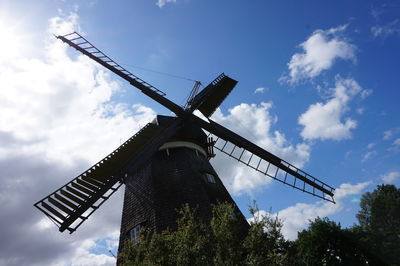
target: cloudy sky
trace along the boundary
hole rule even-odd
[[[289,239],[296,239],[297,231],[306,227],[309,219],[324,215],[348,227],[354,223],[360,195],[382,183],[400,184],[400,121],[399,117],[400,5],[398,1],[302,1],[230,1],[196,0],[74,1],[66,0],[18,1],[5,0],[0,2],[0,233],[0,265],[114,265],[115,260],[108,250],[116,253],[122,204],[123,187],[73,234],[61,233],[47,218],[34,208],[33,204],[88,168],[136,132],[156,115],[170,113],[125,82],[54,38],[53,34],[65,34],[75,30],[81,33],[120,64],[166,93],[168,98],[182,105],[193,86],[192,79],[207,83],[223,72],[240,82],[212,118],[336,188],[335,205],[299,192],[256,173],[219,154],[212,163],[242,211],[247,215],[248,206],[254,198],[262,210],[270,210],[284,220],[284,234]],[[168,73],[183,78],[178,78],[156,72]]]

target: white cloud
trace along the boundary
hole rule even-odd
[[[222,113],[218,108],[212,118],[215,121],[233,130],[240,135],[250,140],[270,152],[279,156],[298,167],[302,166],[308,161],[310,154],[310,146],[304,143],[300,143],[293,145],[285,138],[284,134],[276,130],[273,130],[273,126],[278,119],[270,113],[272,103],[261,103],[260,105],[243,103],[230,109],[226,115]],[[255,190],[260,189],[269,183],[272,179],[230,158],[224,154],[217,154],[216,158],[211,161],[216,169],[217,173],[224,178],[223,180],[229,191],[235,194],[239,194],[244,192],[251,193]]]
[[[318,217],[324,217],[332,215],[337,213],[343,210],[345,206],[345,200],[347,196],[360,194],[371,182],[364,182],[353,185],[351,184],[342,184],[335,190],[335,195],[336,205],[329,202],[319,201],[312,204],[301,203],[297,203],[297,204],[284,209],[273,215],[276,215],[283,220],[283,225],[282,232],[287,239],[293,240],[297,238],[297,232],[301,230],[306,228],[309,224],[309,220],[313,220]]]
[[[342,32],[346,29],[347,25],[336,27],[328,30],[317,30],[304,42],[299,45],[303,50],[303,52],[294,54],[288,64],[289,72],[289,76],[281,79],[293,84],[302,80],[316,77],[323,71],[329,69],[337,59],[350,60],[355,60],[355,46],[349,43],[338,34]]]
[[[371,8],[371,12],[370,12],[373,17],[375,20],[379,20],[381,15],[384,13],[384,10],[380,8]]]
[[[395,20],[385,25],[378,25],[371,27],[371,31],[374,37],[376,38],[378,37],[385,38],[391,35],[398,34],[400,35],[400,20],[398,19]]]
[[[81,266],[94,266],[92,265],[101,266],[108,266],[115,265],[116,263],[116,259],[110,255],[110,256],[103,254],[95,254],[91,252],[92,249],[96,247],[96,242],[90,239],[88,239],[83,241],[81,245],[76,249],[71,261],[72,261],[72,265]]]
[[[368,149],[372,149],[376,144],[377,143],[370,143],[367,145]]]
[[[389,140],[400,134],[400,128],[393,128],[388,130],[387,130],[383,132],[383,140]],[[397,145],[396,144],[398,138],[397,137],[393,143],[393,145]]]
[[[389,172],[381,176],[382,181],[385,183],[389,183],[389,184],[393,183],[398,180],[400,176],[400,172],[396,171],[391,171],[393,172]]]
[[[364,162],[370,159],[376,155],[378,153],[375,151],[369,151],[365,153],[362,159],[362,162]]]
[[[81,33],[82,31],[79,24],[79,17],[77,13],[76,12],[72,12],[67,15],[63,14],[63,13],[60,9],[60,16],[54,17],[50,19],[49,20],[49,25],[47,30],[49,34],[59,35],[63,35],[71,33],[75,31]],[[66,23],[65,17],[67,17],[68,21],[68,23]],[[78,7],[77,6],[75,11],[77,11]],[[53,40],[52,43],[54,42]]]
[[[255,93],[263,93],[268,89],[264,87],[258,87],[260,88],[256,88],[254,92]]]
[[[328,139],[339,140],[347,139],[351,137],[351,130],[355,129],[357,125],[356,121],[350,118],[343,118],[344,114],[349,110],[349,101],[363,90],[355,80],[351,79],[342,79],[339,75],[336,79],[336,86],[332,90],[332,97],[325,103],[318,102],[309,106],[308,110],[299,117],[298,122],[303,128],[300,135],[305,139],[319,139],[324,140]]]
[[[365,99],[366,98],[373,93],[373,90],[369,89],[366,89],[362,90],[362,91],[360,95],[362,99]]]
[[[81,226],[78,233],[71,235],[59,233],[54,225],[50,226],[48,221],[31,205],[38,200],[64,184],[110,152],[120,144],[120,140],[126,140],[155,116],[154,111],[142,105],[129,106],[112,102],[112,97],[122,91],[120,84],[112,80],[109,75],[93,62],[83,56],[72,58],[67,54],[67,47],[51,35],[43,48],[43,58],[33,56],[0,62],[0,115],[0,174],[2,181],[0,188],[0,207],[2,214],[0,221],[0,233],[2,240],[0,247],[0,265],[115,265],[115,258],[105,255],[97,255],[92,252],[93,243],[105,237],[113,238],[119,230],[123,189],[119,191],[94,214],[90,217],[90,221]],[[66,16],[50,19],[49,32],[64,34],[77,28],[79,18],[75,12]],[[44,44],[29,43],[39,46]]]
[[[386,140],[390,139],[393,135],[393,131],[391,130],[386,130],[388,131],[384,131],[383,136],[384,134],[383,139]]]
[[[161,8],[167,4],[170,3],[176,3],[176,0],[158,0],[156,4],[159,8]]]
[[[400,138],[397,138],[393,143],[394,146],[400,146]]]
[[[396,138],[392,143],[390,147],[386,150],[391,151],[392,151],[396,152],[400,150],[400,138]]]

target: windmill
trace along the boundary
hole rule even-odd
[[[312,195],[334,203],[334,188],[319,180],[210,119],[210,117],[238,82],[223,73],[198,93],[199,84],[195,85],[185,106],[181,107],[165,97],[165,93],[136,76],[117,63],[76,32],[56,37],[116,74],[157,102],[173,112],[175,116],[158,116],[115,150],[84,172],[34,205],[54,222],[61,232],[68,230],[71,234],[108,199],[122,184],[126,185],[121,225],[120,249],[126,239],[135,239],[141,226],[147,226],[160,230],[174,226],[177,216],[175,209],[187,202],[198,207],[199,214],[206,219],[210,216],[211,204],[221,201],[234,202],[208,160],[215,156],[214,148],[261,173],[275,180]],[[205,121],[192,113],[197,109],[206,117]]]

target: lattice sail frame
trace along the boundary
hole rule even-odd
[[[247,150],[208,132],[208,136],[214,140],[214,148],[227,155],[235,159],[249,167],[275,180],[299,190],[328,201],[335,203],[333,196],[335,189],[327,184],[282,159],[281,158],[281,163],[303,177],[304,179],[295,176],[282,169],[278,166],[254,154]],[[323,190],[316,189],[315,186],[311,186],[307,180],[320,186]],[[329,193],[324,192],[324,190],[328,191]]]
[[[115,150],[86,171],[49,195],[35,203],[34,206],[40,210],[56,224],[61,232],[68,230],[71,234],[108,199],[123,183],[126,171],[136,169],[156,152],[160,146],[164,143],[165,139],[173,135],[179,127],[180,119],[176,119],[172,123],[163,127],[152,123],[149,123]]]
[[[75,48],[81,48],[81,52],[98,62],[102,62],[102,65],[114,72],[113,69],[117,70],[124,75],[130,79],[134,80],[139,83],[155,92],[161,96],[165,96],[166,94],[152,85],[143,80],[130,72],[123,67],[105,54],[77,32],[72,33],[61,36],[56,37],[67,43],[71,46]]]

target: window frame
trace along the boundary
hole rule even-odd
[[[128,232],[128,236],[130,240],[133,244],[134,245],[136,245],[139,239],[141,230],[142,229],[142,225],[140,224],[137,225],[131,228]]]
[[[216,176],[215,175],[208,172],[204,172],[205,178],[208,183],[215,184],[217,183],[216,178]]]

